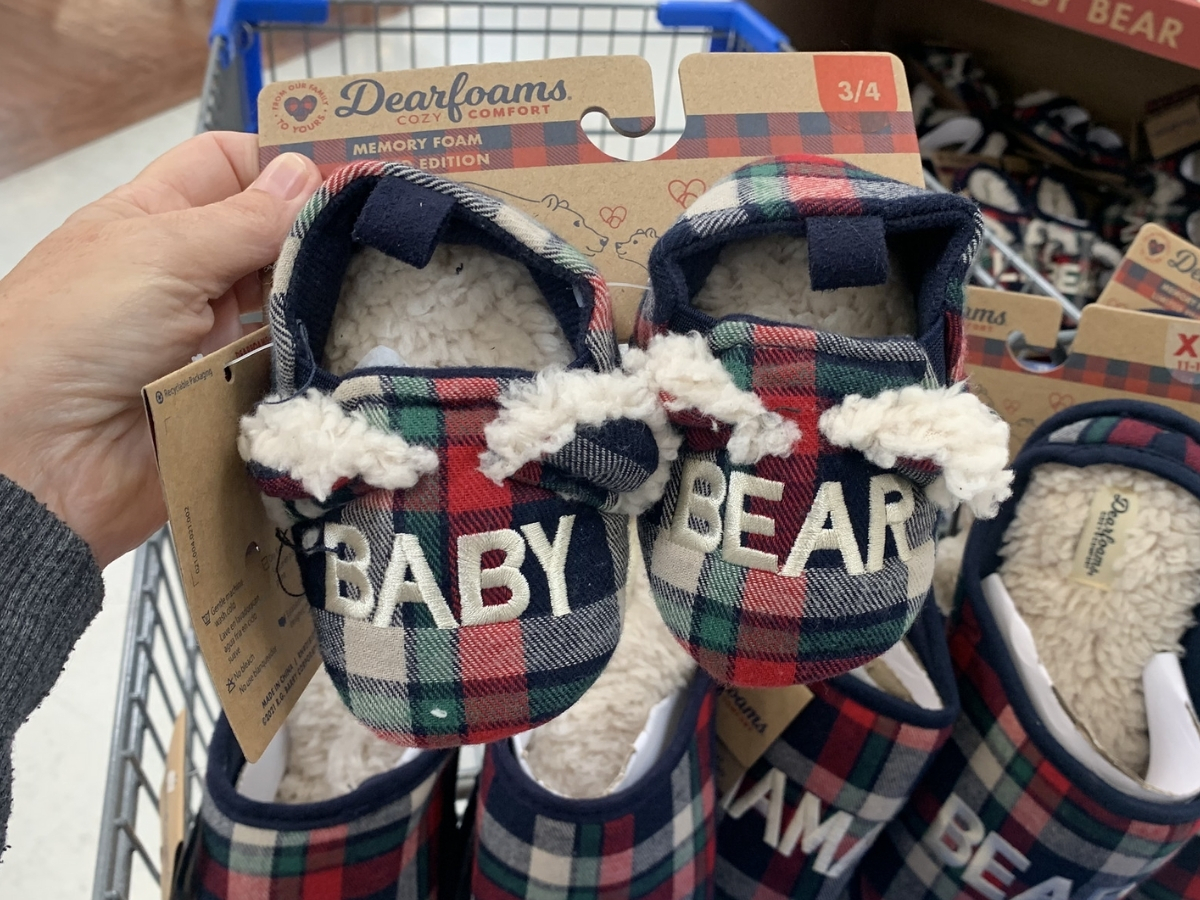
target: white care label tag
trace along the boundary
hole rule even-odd
[[[1125,539],[1130,525],[1137,517],[1138,499],[1136,494],[1127,490],[1106,485],[1097,491],[1089,509],[1082,534],[1076,548],[1071,575],[1071,580],[1109,591],[1115,578],[1114,565],[1123,552]]]

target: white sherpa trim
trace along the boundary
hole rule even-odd
[[[931,460],[941,468],[944,491],[939,484],[927,493],[931,500],[945,502],[947,493],[956,500],[966,502],[973,513],[985,519],[995,515],[1001,502],[1010,495],[1011,471],[1005,469],[1008,455],[1009,425],[959,384],[944,388],[928,389],[916,386],[886,391],[870,399],[854,394],[825,412],[819,420],[819,430],[832,444],[859,450],[874,464],[891,469],[900,457]]]
[[[306,394],[283,401],[276,395],[269,395],[253,413],[242,418],[238,446],[242,458],[286,473],[299,482],[318,501],[325,500],[339,479],[360,477],[373,487],[391,490],[411,488],[421,476],[437,468],[438,456],[430,449],[409,445],[402,437],[374,428],[361,411],[346,412],[336,400],[311,388]]]
[[[755,464],[767,455],[787,457],[802,435],[796,424],[769,410],[755,394],[738,388],[725,368],[711,353],[703,336],[695,332],[688,334],[667,334],[654,337],[645,351],[631,350],[624,359],[627,371],[644,375],[657,394],[663,395],[664,406],[673,412],[691,408],[734,427],[727,448],[730,460],[734,464]]]
[[[645,378],[623,372],[599,373],[586,370],[546,369],[533,380],[515,383],[500,399],[502,408],[498,416],[484,428],[488,449],[480,455],[480,472],[499,484],[526,464],[558,451],[575,437],[578,425],[598,426],[609,420],[628,418],[647,423],[658,446],[658,467],[641,487],[620,497],[615,511],[635,515],[657,502],[669,479],[671,465],[677,457],[681,438],[671,426],[654,392]]]

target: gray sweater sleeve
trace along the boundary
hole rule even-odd
[[[6,836],[12,796],[11,746],[16,731],[53,687],[76,641],[100,609],[103,593],[102,573],[85,542],[26,491],[0,475],[0,854],[7,845]]]

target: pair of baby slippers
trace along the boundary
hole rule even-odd
[[[709,189],[656,242],[629,352],[619,355],[607,285],[588,258],[540,224],[495,197],[400,164],[365,162],[339,171],[302,211],[277,264],[268,314],[273,343],[273,392],[242,422],[239,448],[273,515],[291,533],[326,666],[343,701],[361,721],[387,740],[424,749],[490,742],[536,727],[568,709],[598,677],[618,642],[628,549],[627,517],[635,515],[655,601],[670,631],[716,682],[778,687],[830,678],[862,665],[897,643],[913,624],[930,590],[937,509],[961,502],[990,515],[1008,492],[1007,426],[964,389],[963,286],[981,236],[981,218],[969,200],[919,189],[828,158],[795,156],[748,164]],[[782,292],[788,322],[759,317],[775,308],[741,283],[709,284],[717,262],[741,251],[745,270],[780,249],[805,251],[808,264]],[[838,322],[818,309],[822,297],[880,309],[841,333],[800,324]],[[503,302],[481,313],[474,293],[484,288]]]

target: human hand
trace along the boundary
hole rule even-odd
[[[322,180],[313,162],[296,154],[281,155],[258,176],[257,139],[249,134],[211,133],[193,138],[158,159],[128,184],[78,211],[30,252],[0,283],[0,472],[29,491],[85,539],[101,567],[138,544],[166,519],[140,388],[189,362],[196,353],[212,351],[244,334],[239,315],[262,307],[259,269],[273,262],[297,213]]]

